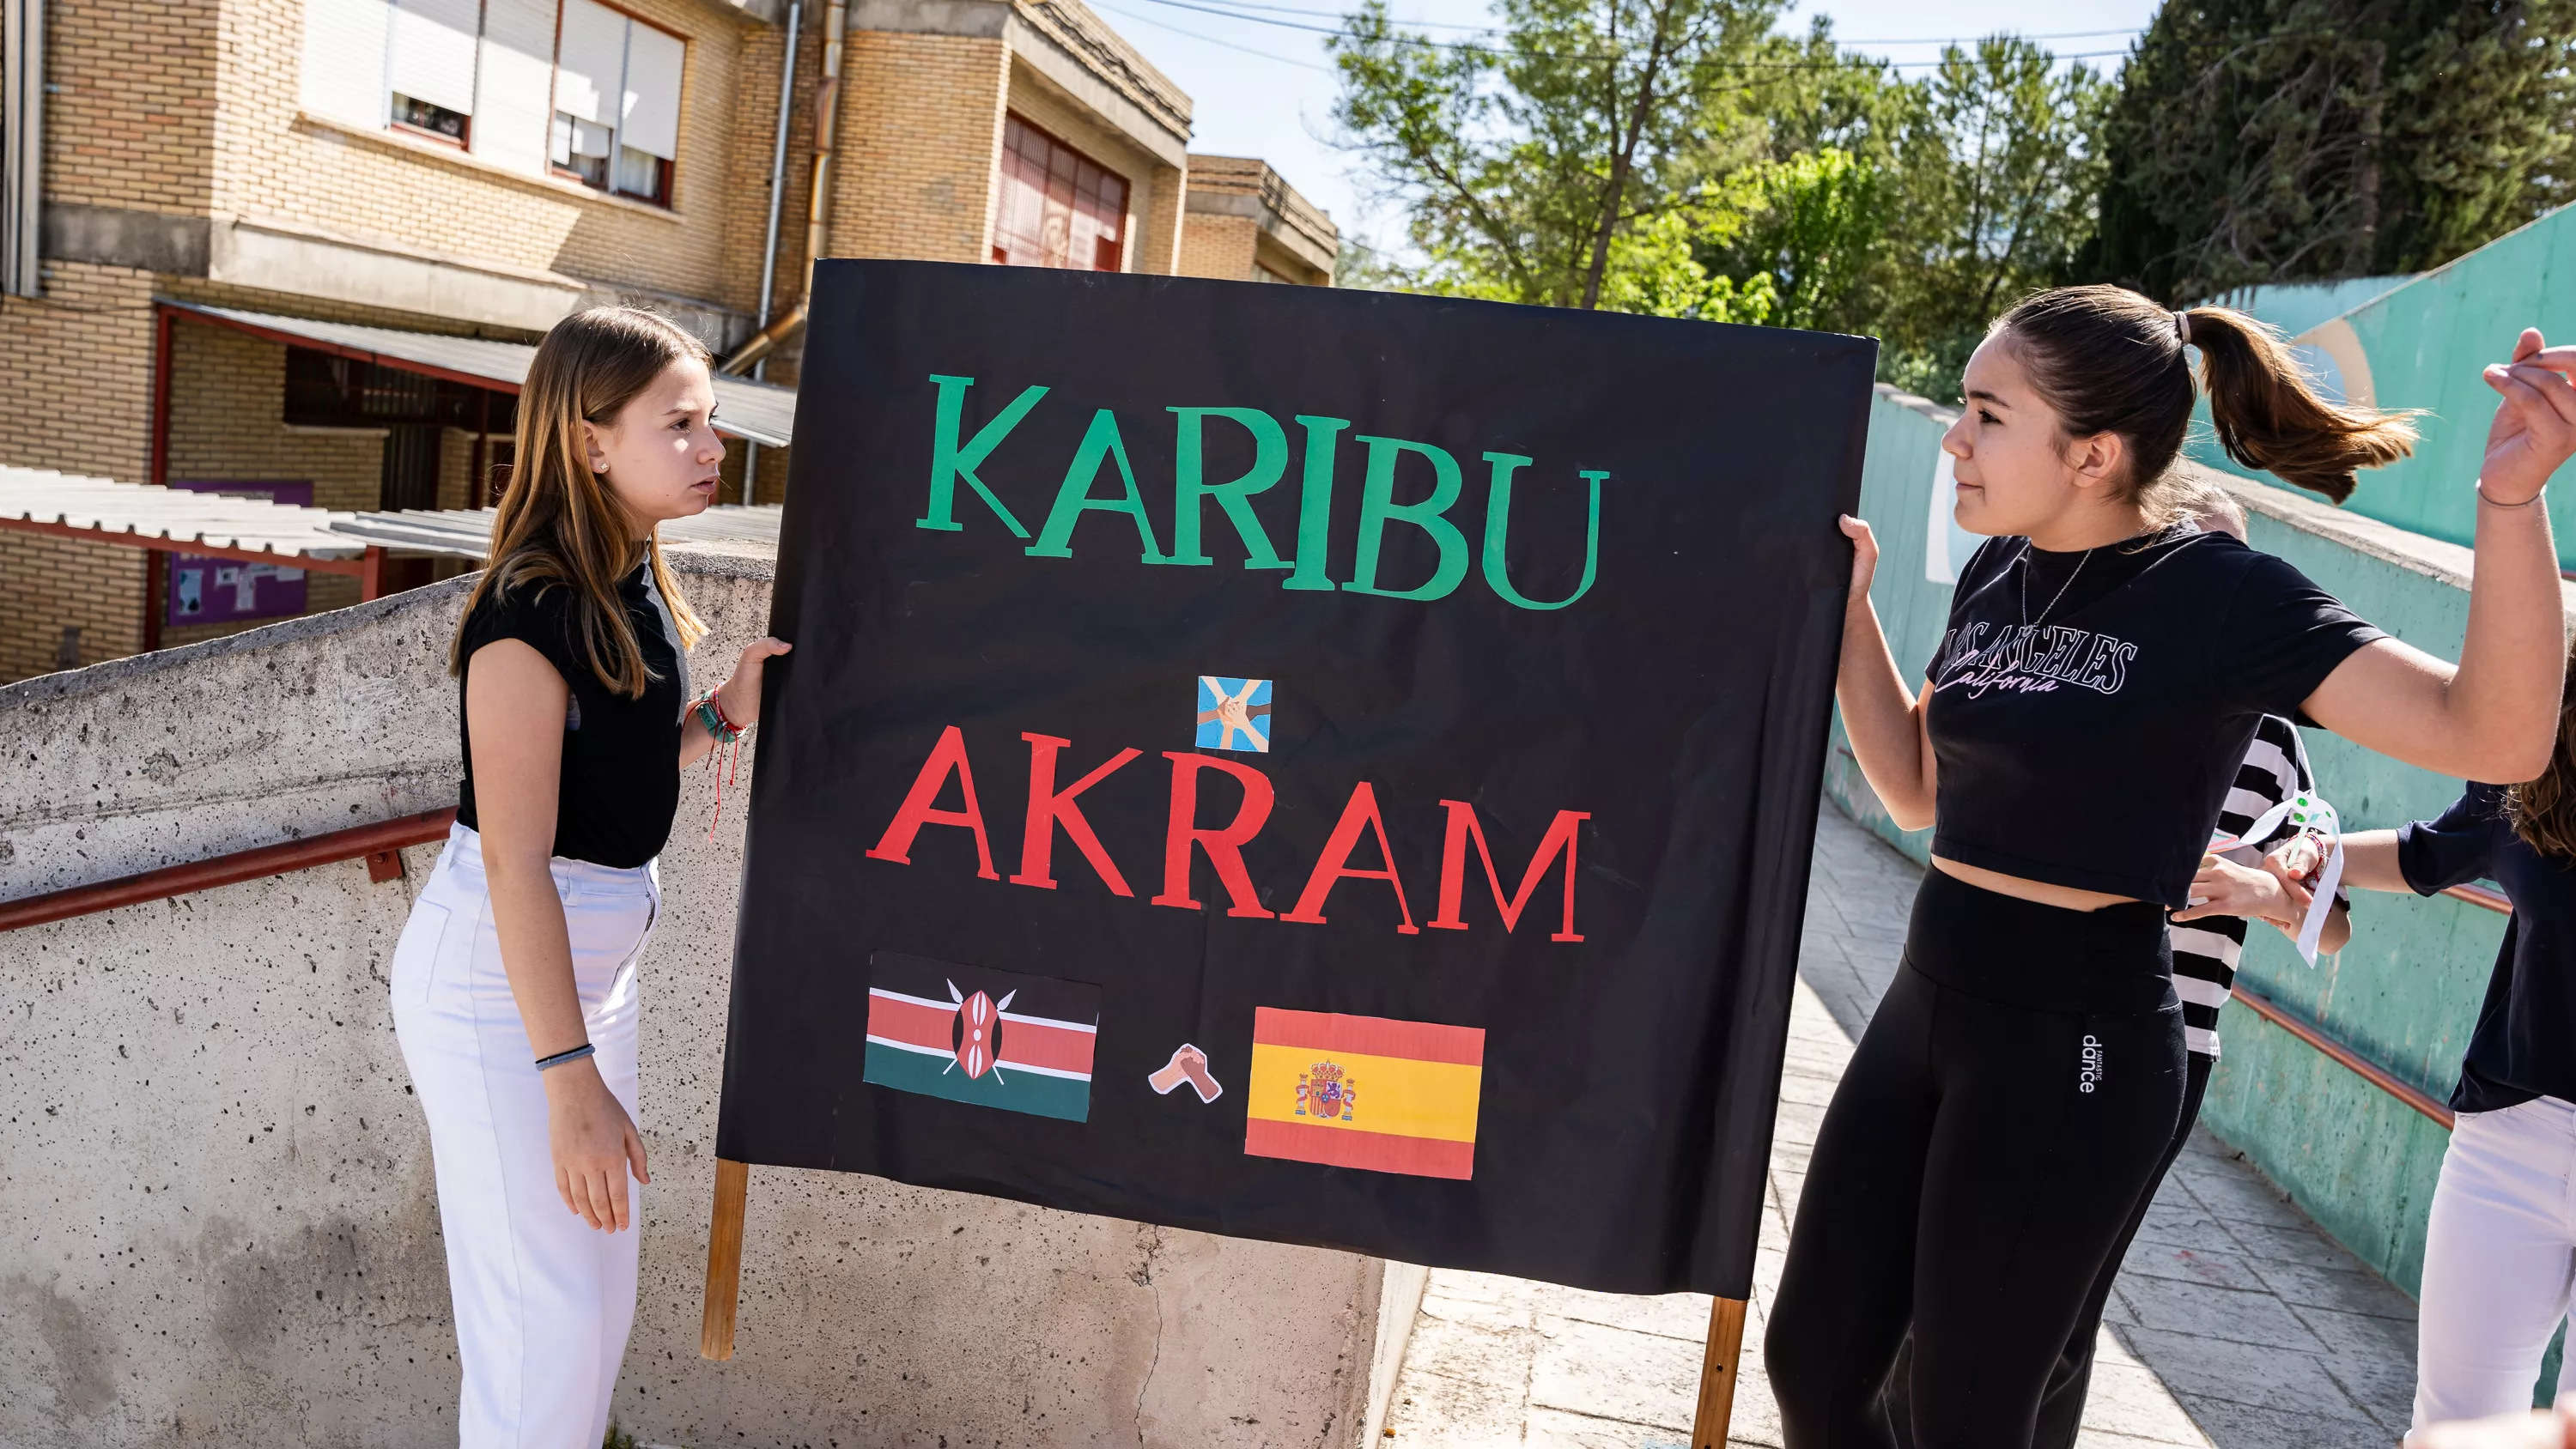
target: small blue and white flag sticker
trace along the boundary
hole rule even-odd
[[[1202,748],[1268,753],[1270,746],[1271,680],[1202,676],[1198,678],[1195,744]]]

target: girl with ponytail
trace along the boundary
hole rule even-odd
[[[390,972],[397,1035],[430,1131],[462,1373],[459,1437],[464,1446],[600,1444],[636,1300],[639,1187],[648,1181],[637,1104],[638,964],[661,903],[656,860],[676,812],[679,771],[757,720],[764,661],[789,647],[769,638],[750,644],[726,684],[693,697],[686,654],[706,631],[681,595],[658,544],[658,523],[700,513],[714,497],[723,456],[704,346],[650,312],[607,307],[563,320],[540,343],[520,400],[514,471],[496,513],[488,567],[468,598],[448,656],[460,690],[464,774],[455,827],[399,939]]]
[[[1837,695],[1856,760],[1898,826],[1935,832],[1902,961],[1821,1123],[1765,1350],[1789,1448],[1895,1443],[1882,1390],[1910,1327],[1906,1441],[1929,1449],[2031,1445],[2047,1379],[2137,1204],[2153,1191],[2180,1121],[2188,1070],[2166,915],[2193,905],[2192,883],[2258,723],[2266,713],[2310,720],[2398,759],[2454,777],[2519,781],[2542,773],[2556,738],[2563,646],[2556,557],[2540,491],[2576,446],[2576,348],[2548,349],[2532,331],[2485,378],[2503,396],[2480,478],[2474,586],[2457,667],[2384,636],[2282,561],[2186,521],[2196,489],[2173,474],[2194,404],[2193,349],[2221,443],[2239,461],[2340,501],[2359,470],[2405,457],[2414,435],[2405,417],[2330,403],[2310,388],[2277,338],[2241,313],[2206,306],[2175,313],[2117,287],[2037,293],[1998,320],[1965,369],[1965,411],[1942,440],[1955,462],[1958,523],[1988,538],[1960,575],[1947,632],[1918,691],[1899,672],[1867,595],[1878,552],[1867,523],[1843,520],[1855,551]]]

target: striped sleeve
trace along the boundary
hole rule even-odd
[[[2219,829],[2231,836],[2242,834],[2266,811],[2301,790],[2313,789],[2293,724],[2277,715],[2263,715],[2220,814]],[[2266,850],[2294,832],[2286,823],[2269,838],[2256,844]]]
[[[2236,970],[2249,923],[2244,917],[2216,916],[2170,926],[2175,990],[2181,1003],[2187,1050],[2215,1059],[2220,1055],[2218,1024],[2220,1011],[2232,993]]]
[[[2218,1018],[2231,993],[2249,923],[2244,917],[2218,916],[2170,926],[2176,992],[2181,1000],[2187,1050],[2216,1059],[2219,1055]],[[2216,828],[2227,837],[2239,836],[2275,805],[2310,785],[2294,726],[2278,716],[2264,715],[2222,807]],[[2289,832],[2285,829],[2259,845],[2267,847]]]

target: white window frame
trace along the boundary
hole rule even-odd
[[[553,137],[562,85],[563,0],[550,0],[555,19],[549,53],[544,118],[532,169],[520,153],[484,157],[512,172],[568,181],[593,193],[671,211],[675,206],[692,38],[604,0],[588,0],[625,23],[619,72],[603,101],[612,114],[605,186],[594,185],[578,171],[554,163]],[[363,52],[372,37],[343,28],[317,56],[313,25],[326,16],[342,28],[355,24],[382,36],[389,52],[399,0],[306,0],[301,82],[303,109],[338,122],[403,134],[433,144],[451,144],[396,119],[392,109],[392,61],[385,51],[365,73],[353,76],[333,68],[346,65],[353,40]],[[679,47],[672,94],[667,99],[671,157],[635,148],[658,162],[659,195],[644,195],[618,187],[619,170],[626,144],[634,32],[640,28],[667,38]],[[492,0],[474,0],[475,28],[467,133],[460,149],[483,157],[477,120],[485,113]],[[355,105],[353,100],[372,78],[373,107]]]
[[[670,149],[677,152],[682,126],[690,39],[605,0],[587,0],[593,6],[621,19],[625,24],[617,77],[600,87],[603,106],[611,113],[604,185],[594,185],[576,169],[555,163],[553,136],[557,119],[567,114],[550,101],[547,153],[550,174],[598,193],[667,210],[675,208],[679,166],[677,156],[662,157],[646,151],[662,164],[660,195],[648,196],[620,188],[619,171],[627,147],[629,82],[634,70],[634,37],[637,29],[652,31],[677,43],[680,51],[676,88],[669,100],[672,114]],[[555,69],[557,102],[561,97],[563,0],[558,0],[557,51]]]

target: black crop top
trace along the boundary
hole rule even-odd
[[[2256,725],[2266,712],[2297,718],[2302,702],[2350,654],[2381,635],[2285,562],[2233,540],[2182,525],[2144,540],[2076,553],[2038,552],[2022,537],[1988,539],[1960,576],[1945,637],[1933,660],[1927,726],[1937,763],[1935,856],[2030,880],[2181,906]]]
[[[465,671],[458,685],[464,774],[459,793],[458,820],[478,830],[471,739],[462,704],[475,650],[500,639],[517,639],[538,650],[563,678],[569,689],[552,855],[617,868],[636,868],[654,859],[666,841],[676,810],[679,786],[678,747],[687,692],[686,661],[644,564],[618,586],[652,677],[640,699],[615,695],[600,680],[578,643],[569,586],[486,594],[464,624]]]

